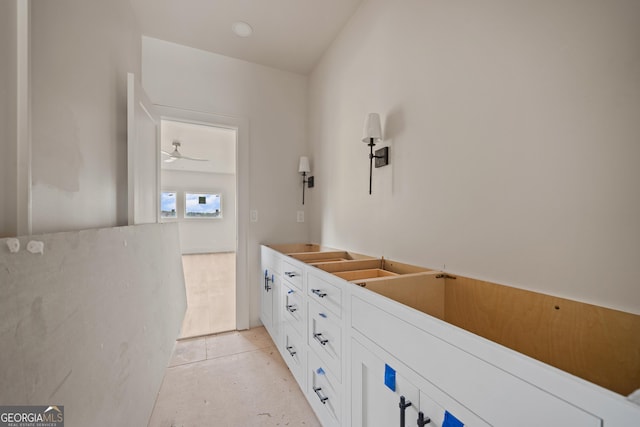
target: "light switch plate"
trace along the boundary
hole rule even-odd
[[[251,210],[250,213],[250,221],[253,222],[257,222],[258,220],[258,211],[256,210]]]
[[[297,211],[297,222],[299,223],[303,223],[304,221],[304,211]]]

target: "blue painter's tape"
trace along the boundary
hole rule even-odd
[[[324,372],[323,367],[322,369],[321,367],[317,369],[316,372],[316,373],[320,375],[324,375],[325,374],[325,370]]]
[[[386,364],[385,363],[385,368],[384,381],[385,385],[391,390],[395,392],[396,390],[396,372],[393,368]]]
[[[444,420],[442,427],[463,427],[464,425],[463,423],[450,413],[447,411],[445,411],[445,415]]]

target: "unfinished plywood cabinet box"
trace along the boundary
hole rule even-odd
[[[407,426],[429,418],[432,425],[441,426],[446,416],[471,426],[611,426],[632,426],[640,421],[640,407],[625,397],[640,387],[640,316],[403,263],[310,244],[262,246],[263,286],[263,321],[324,426],[378,426],[397,425],[400,399],[412,403],[403,410]]]

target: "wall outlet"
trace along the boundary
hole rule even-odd
[[[297,222],[299,223],[303,223],[304,221],[304,211],[297,211]]]
[[[256,222],[258,221],[258,211],[256,210],[251,210],[250,213],[250,221],[255,223]]]

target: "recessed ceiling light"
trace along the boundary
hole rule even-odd
[[[240,21],[233,23],[232,28],[233,31],[237,36],[242,37],[248,37],[252,35],[253,31],[252,27],[247,23],[245,22]]]

